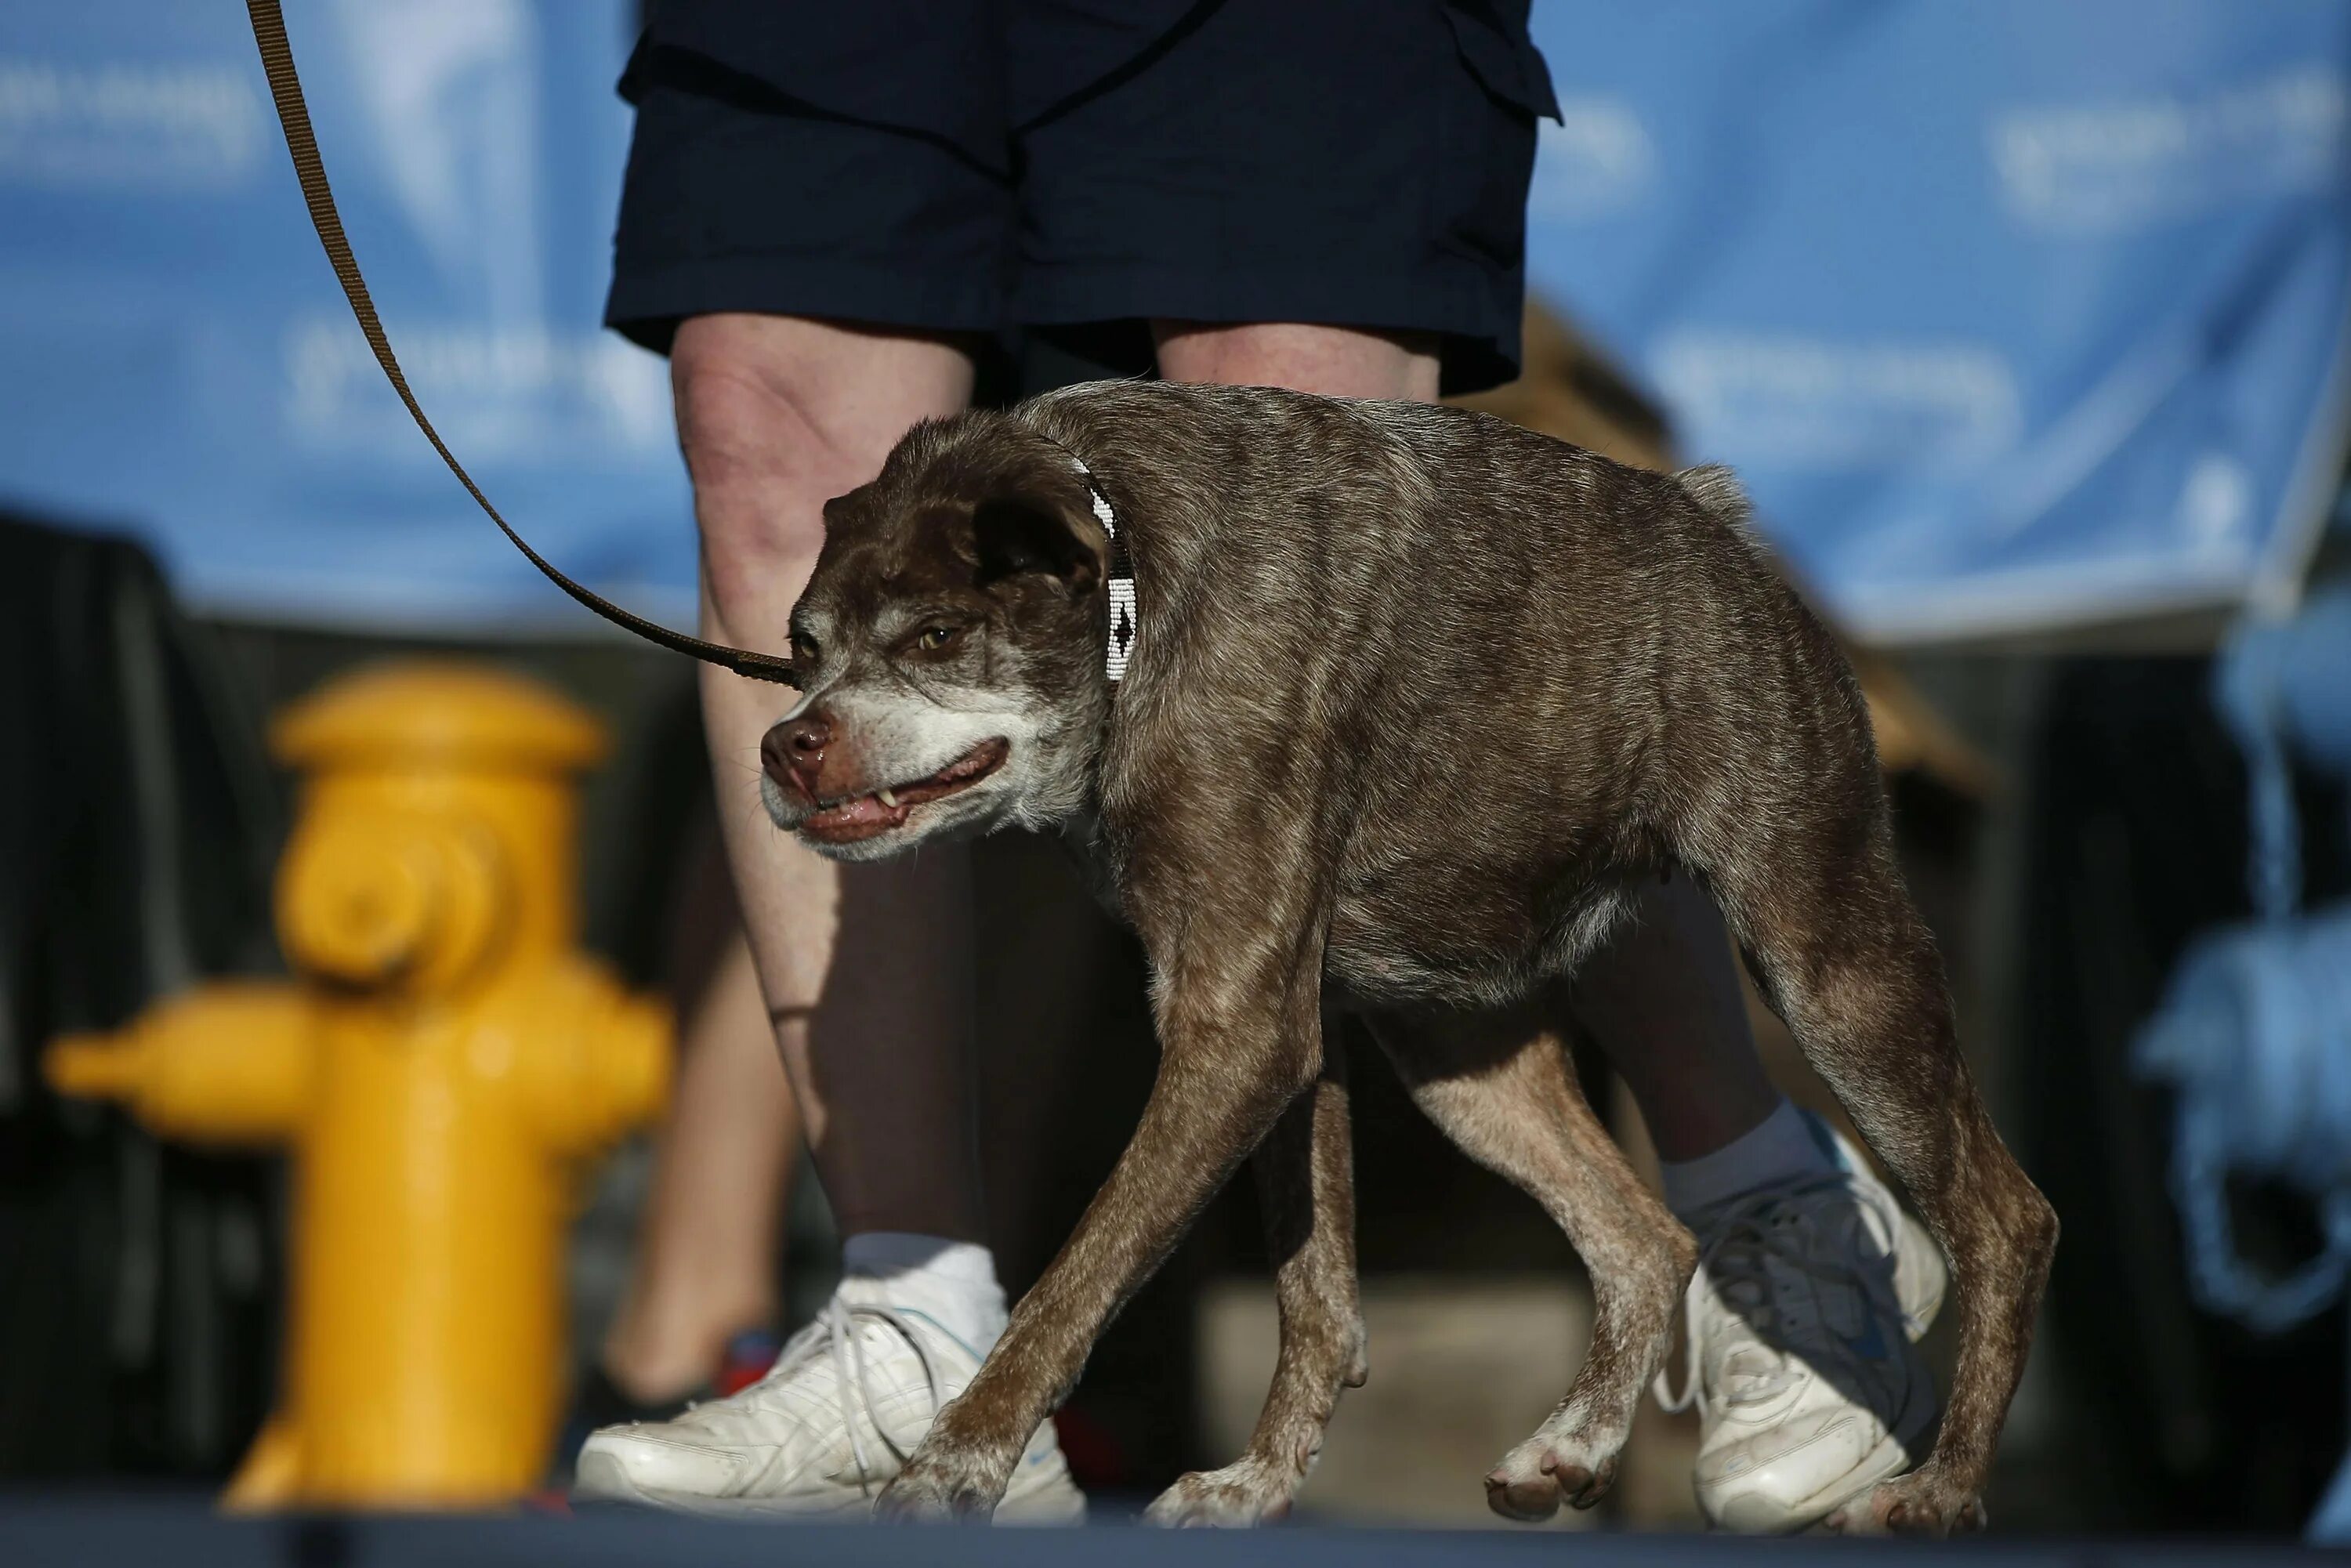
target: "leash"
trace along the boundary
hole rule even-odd
[[[379,365],[427,440],[481,509],[538,570],[580,604],[622,629],[662,646],[744,676],[798,687],[799,684],[788,659],[731,647],[678,632],[620,607],[571,579],[536,551],[499,513],[441,438],[409,386],[380,320],[341,224],[315,139],[287,35],[279,0],[246,0],[249,20],[285,138],[315,230]]]

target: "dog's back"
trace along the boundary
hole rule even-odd
[[[1607,931],[1625,883],[1672,857],[1671,844],[1839,777],[1873,789],[1865,715],[1834,643],[1789,591],[1747,529],[1745,498],[1722,469],[1668,476],[1634,469],[1480,413],[1418,403],[1343,402],[1270,390],[1113,383],[1066,392],[1030,406],[1123,478],[1147,642],[1182,657],[1139,659],[1126,691],[1106,756],[1105,797],[1113,810],[1180,811],[1203,788],[1199,768],[1253,779],[1265,808],[1314,814],[1340,884],[1329,949],[1332,977],[1361,995],[1490,1003],[1567,967]]]

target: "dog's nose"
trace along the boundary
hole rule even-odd
[[[761,753],[765,770],[778,784],[797,789],[814,799],[817,779],[830,735],[830,725],[820,714],[809,713],[773,725],[762,739]]]

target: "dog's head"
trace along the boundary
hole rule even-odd
[[[1067,451],[1001,415],[981,413],[920,426],[899,444],[874,481],[825,506],[826,536],[812,578],[791,615],[791,645],[804,699],[764,737],[762,794],[772,820],[820,852],[841,860],[882,859],[947,831],[1056,822],[1083,806],[1110,695],[1102,663],[1108,537],[1092,511],[1092,492]]]

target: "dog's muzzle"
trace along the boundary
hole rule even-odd
[[[915,808],[966,790],[999,769],[1010,752],[1010,742],[1002,737],[986,739],[946,766],[927,776],[869,789],[842,791],[837,777],[829,792],[824,778],[825,755],[833,743],[831,726],[820,714],[810,713],[778,723],[762,738],[761,750],[764,771],[787,797],[810,808],[793,830],[824,843],[849,843],[872,838],[903,826]]]

